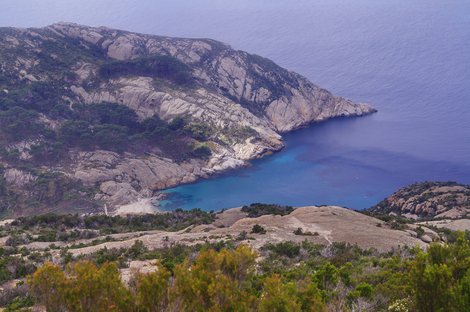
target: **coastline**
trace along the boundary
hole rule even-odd
[[[236,171],[254,166],[253,161],[259,160],[263,160],[282,152],[287,148],[284,142],[284,135],[289,134],[289,135],[314,126],[314,125],[321,124],[331,121],[343,120],[360,118],[369,116],[378,112],[378,110],[374,108],[372,111],[358,116],[339,116],[317,121],[312,121],[304,125],[298,127],[290,131],[280,133],[282,136],[282,148],[270,150],[243,162],[243,164],[234,167],[226,168],[222,170],[211,173],[206,176],[197,177],[193,181],[178,183],[172,186],[157,190],[155,195],[151,199],[153,205],[158,212],[162,212],[167,211],[161,208],[160,202],[167,200],[168,192],[178,187],[192,185],[206,181],[227,177],[233,175]],[[216,212],[228,209],[223,207],[214,211]]]

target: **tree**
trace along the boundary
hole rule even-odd
[[[67,286],[67,280],[64,273],[58,266],[48,262],[41,267],[28,279],[28,283],[31,293],[39,302],[45,306],[47,311],[54,312],[64,311],[65,298],[64,297]]]
[[[249,247],[241,245],[232,251],[226,249],[219,252],[212,250],[206,250],[201,252],[192,265],[187,260],[182,264],[176,266],[174,272],[175,279],[174,284],[174,295],[176,299],[173,303],[176,310],[206,311],[249,311],[253,309],[255,300],[254,296],[249,292],[250,288],[250,281],[254,273],[255,255]]]
[[[157,271],[146,274],[138,274],[136,279],[137,281],[136,288],[137,286],[136,302],[139,308],[139,311],[152,312],[164,311],[170,305],[170,272],[160,265],[157,270]]]
[[[258,310],[261,312],[290,312],[301,311],[301,304],[299,303],[294,285],[291,283],[287,284],[283,284],[279,276],[275,275],[266,279],[263,285],[263,291],[260,298],[259,303]]]
[[[332,264],[330,262],[327,262],[316,272],[315,276],[319,282],[320,288],[324,290],[328,290],[334,285],[338,282],[339,277],[337,268]]]
[[[417,311],[423,312],[446,311],[466,311],[470,305],[470,279],[469,275],[470,261],[470,247],[464,233],[460,233],[455,243],[451,245],[431,244],[428,248],[427,252],[420,251],[413,262],[411,269],[411,283],[415,298],[415,303]]]
[[[99,269],[92,263],[88,261],[80,261],[68,267],[68,272],[67,276],[57,265],[47,263],[40,268],[30,277],[28,282],[31,292],[36,299],[46,307],[47,311],[57,312],[61,311],[80,312],[94,311],[98,312],[117,311],[130,311],[133,309],[131,295],[128,289],[122,284],[118,270],[115,264],[111,263],[106,263]]]
[[[66,293],[66,303],[68,311],[84,312],[89,311],[105,312],[109,310],[118,311],[129,311],[130,307],[130,293],[124,286],[121,281],[119,271],[114,263],[105,263],[99,270],[91,261],[80,261],[68,267],[69,273],[69,281]]]

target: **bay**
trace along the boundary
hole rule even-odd
[[[364,118],[333,120],[285,135],[286,149],[267,158],[253,161],[251,167],[229,172],[211,179],[167,190],[168,199],[160,204],[166,209],[199,207],[206,210],[215,210],[256,202],[267,202],[295,205],[320,204],[335,204],[358,209],[367,208],[402,186],[423,180],[450,180],[470,184],[470,1],[404,0],[298,0],[294,1],[280,0],[175,0],[171,1],[127,0],[118,1],[102,0],[61,1],[49,0],[3,0],[0,12],[0,26],[39,27],[60,21],[66,21],[95,26],[103,25],[138,32],[181,37],[207,37],[230,43],[233,47],[270,58],[282,66],[298,72],[330,91],[358,102],[368,102],[378,109],[378,113]]]

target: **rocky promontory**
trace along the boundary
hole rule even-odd
[[[369,210],[373,215],[386,214],[393,214],[415,219],[467,219],[470,215],[470,186],[456,183],[457,182],[420,182],[400,189],[373,207]]]
[[[233,49],[228,45],[209,39],[174,38],[133,33],[104,27],[90,27],[61,22],[47,27],[34,29],[0,28],[0,139],[3,147],[0,155],[2,215],[18,215],[48,211],[52,208],[69,211],[79,208],[86,212],[100,209],[106,203],[111,210],[152,196],[160,189],[194,181],[225,170],[246,165],[247,161],[283,148],[282,133],[335,117],[362,116],[376,111],[369,106],[335,96],[296,73],[289,71],[262,57]]]

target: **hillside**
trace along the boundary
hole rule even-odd
[[[110,210],[151,197],[159,189],[193,181],[227,169],[245,165],[246,161],[283,148],[280,134],[315,122],[341,116],[359,116],[376,111],[365,104],[355,104],[315,85],[303,77],[280,67],[268,59],[232,49],[227,45],[210,39],[184,39],[139,34],[102,27],[97,28],[61,23],[38,29],[0,28],[0,216],[16,216],[49,211],[90,212],[102,211],[105,202]]]
[[[45,215],[24,217],[3,222],[0,226],[0,307],[7,307],[8,311],[53,311],[104,311],[111,305],[118,311],[184,311],[231,310],[242,305],[249,311],[277,311],[281,306],[286,311],[432,311],[418,308],[427,304],[445,307],[445,311],[460,311],[467,306],[469,239],[468,232],[460,233],[409,223],[399,223],[395,220],[385,221],[345,208],[329,206],[293,207],[257,203],[232,209],[213,214],[198,210],[186,211],[180,210],[162,214],[117,216],[93,215]],[[423,278],[425,271],[442,269],[447,286]],[[199,302],[195,310],[193,300]]]
[[[370,209],[373,214],[394,214],[416,219],[459,219],[468,218],[470,213],[470,186],[451,182],[424,182],[414,184],[400,189]]]
[[[330,206],[295,208],[292,212],[281,215],[271,212],[266,212],[258,216],[251,217],[239,208],[230,209],[216,214],[211,214],[196,210],[187,212],[179,211],[164,214],[114,217],[98,216],[83,217],[73,216],[44,216],[21,218],[4,227],[4,238],[0,240],[0,246],[4,245],[25,247],[29,250],[44,250],[53,245],[60,250],[52,251],[53,257],[59,258],[61,249],[73,247],[69,251],[75,256],[94,253],[103,248],[130,248],[138,239],[149,249],[158,249],[170,244],[200,244],[207,241],[216,242],[236,239],[257,249],[269,243],[278,243],[289,241],[300,243],[305,240],[322,245],[328,245],[334,242],[356,244],[362,248],[373,248],[383,252],[402,246],[425,246],[429,241],[441,239],[437,233],[425,228],[427,237],[426,242],[419,238],[413,225],[394,228],[387,222],[345,208]],[[265,233],[251,233],[255,224],[264,227]]]

